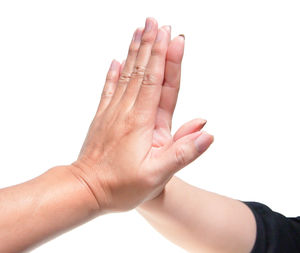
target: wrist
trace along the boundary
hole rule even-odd
[[[98,172],[99,168],[95,168],[95,164],[90,163],[89,161],[82,160],[78,160],[67,166],[67,167],[70,172],[74,178],[77,184],[81,186],[84,193],[86,199],[92,209],[98,213],[103,214],[109,212],[108,201],[103,187],[104,183],[100,180],[98,176]]]
[[[73,200],[79,203],[82,208],[80,208],[82,211],[90,215],[91,217],[96,215],[96,216],[102,213],[102,211],[97,200],[94,195],[84,177],[81,171],[75,166],[72,164],[70,165],[56,166],[47,171],[45,174],[50,174],[49,177],[54,177],[64,182],[70,190],[70,191],[74,192]]]
[[[83,184],[74,176],[71,166],[55,166],[42,174],[28,181],[1,190],[1,197],[5,203],[5,207],[2,211],[5,220],[2,219],[0,237],[6,242],[3,246],[0,242],[0,252],[19,252],[36,247],[36,246],[53,238],[92,219],[101,214],[94,200]],[[19,240],[16,240],[16,233]]]
[[[162,209],[170,197],[173,193],[176,188],[176,184],[178,183],[179,179],[175,176],[173,176],[165,186],[161,193],[156,197],[143,203],[136,208],[138,212],[152,212],[153,210]]]

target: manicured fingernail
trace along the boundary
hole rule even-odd
[[[185,40],[185,36],[186,35],[182,34],[177,35],[180,36]]]
[[[134,36],[134,41],[136,42],[140,42],[141,41],[142,33],[142,29],[137,29]]]
[[[110,71],[115,70],[117,70],[118,65],[117,61],[113,60],[110,66],[110,70],[109,68]]]
[[[162,39],[164,35],[164,31],[161,29],[160,28],[157,34],[155,42],[156,41],[157,42],[161,41],[161,39]]]
[[[150,19],[152,18],[148,18],[146,19],[145,32],[147,32],[151,31],[154,25],[152,20]]]
[[[204,130],[201,135],[195,140],[195,144],[197,149],[199,153],[203,153],[209,146],[211,143],[213,139],[213,136],[212,136],[206,132]]]

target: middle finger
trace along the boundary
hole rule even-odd
[[[142,37],[140,46],[132,74],[131,73],[131,78],[127,86],[122,99],[126,105],[133,104],[137,95],[143,80],[146,68],[149,61],[151,55],[151,51],[158,31],[158,26],[157,22],[154,18],[148,17],[146,21],[144,32]]]

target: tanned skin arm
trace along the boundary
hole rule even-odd
[[[39,176],[27,182],[0,190],[0,252],[10,253],[30,250],[44,242],[93,218],[104,213],[126,211],[134,208],[140,204],[159,195],[173,174],[198,157],[211,143],[212,136],[204,132],[199,131],[183,137],[176,141],[171,138],[170,131],[162,131],[156,124],[157,115],[163,120],[164,115],[159,110],[160,97],[168,95],[163,87],[166,54],[170,43],[170,30],[167,26],[159,28],[157,22],[154,18],[147,18],[145,27],[137,29],[130,44],[127,59],[123,65],[116,61],[112,62],[111,67],[108,73],[98,108],[78,157],[72,164],[64,166],[56,166]],[[178,36],[173,40],[176,45],[180,45],[184,41]]]

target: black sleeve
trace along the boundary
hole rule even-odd
[[[251,253],[300,253],[300,216],[291,218],[286,217],[283,215],[272,210],[267,206],[261,203],[256,202],[252,202],[242,201],[250,208],[254,215],[256,220],[257,230],[256,240],[253,248]]]

